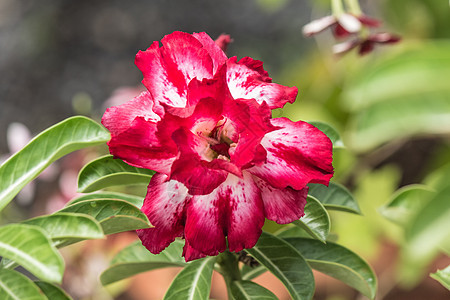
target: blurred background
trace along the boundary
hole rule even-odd
[[[69,116],[82,113],[99,121],[106,107],[126,101],[137,95],[142,88],[140,71],[134,66],[134,55],[173,31],[197,32],[206,31],[213,39],[224,33],[230,34],[234,42],[228,46],[228,56],[249,56],[263,61],[265,68],[276,83],[298,87],[300,92],[297,102],[275,112],[274,117],[285,116],[294,120],[319,120],[333,125],[343,138],[345,147],[334,152],[335,180],[351,189],[359,201],[364,217],[332,214],[333,228],[339,242],[363,256],[374,267],[379,279],[379,299],[449,299],[448,291],[427,275],[448,265],[449,257],[433,250],[423,257],[415,259],[407,252],[408,228],[389,221],[381,211],[398,189],[411,184],[423,184],[438,191],[450,183],[450,12],[448,1],[431,0],[360,1],[365,14],[384,21],[379,30],[402,35],[402,43],[393,45],[381,45],[371,53],[362,57],[353,52],[339,58],[332,54],[332,45],[336,42],[329,31],[310,39],[302,37],[302,26],[314,19],[330,14],[330,1],[269,0],[185,1],[164,0],[143,1],[0,0],[0,153],[4,159],[19,149],[34,135]],[[63,287],[76,299],[158,299],[162,297],[177,269],[149,272],[105,289],[98,281],[98,274],[107,267],[111,257],[135,238],[134,232],[110,236],[107,240],[82,243],[63,249],[68,264]],[[62,159],[23,191],[2,217],[1,222],[6,223],[57,210],[76,195],[77,174],[82,165],[108,149],[81,151]],[[316,299],[365,299],[343,284],[317,273]],[[289,299],[284,288],[266,274],[257,280],[283,299]],[[224,299],[225,290],[221,278],[215,276],[211,298]],[[132,189],[135,194],[144,194],[145,189]]]

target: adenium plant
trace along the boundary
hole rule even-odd
[[[162,47],[155,41],[150,48],[136,55],[136,64],[144,75],[143,84],[149,89],[124,105],[108,108],[101,121],[111,132],[111,139],[108,143],[111,154],[134,166],[157,171],[150,182],[142,210],[148,217],[154,228],[138,230],[138,235],[147,249],[157,255],[179,236],[186,240],[183,254],[187,261],[226,251],[238,252],[246,248],[252,248],[260,236],[265,217],[281,224],[286,224],[303,217],[309,183],[328,184],[333,174],[332,159],[332,144],[329,138],[314,126],[302,121],[293,122],[285,118],[271,118],[271,109],[283,107],[287,102],[294,102],[298,90],[274,83],[262,66],[262,62],[245,57],[238,61],[236,57],[228,58],[206,33],[193,33],[175,32],[162,38]]]
[[[272,110],[294,102],[298,92],[297,87],[287,87],[273,82],[260,61],[245,57],[239,60],[235,57],[228,58],[224,51],[232,39],[224,34],[215,41],[205,33],[173,32],[136,55],[136,64],[143,74],[146,91],[125,103],[108,108],[102,118],[103,126],[85,117],[72,117],[44,131],[0,166],[0,209],[4,208],[24,186],[60,157],[81,148],[108,143],[110,154],[91,161],[80,172],[78,179],[79,192],[84,193],[55,213],[0,227],[0,299],[47,299],[57,294],[60,299],[71,299],[57,284],[62,282],[64,267],[63,260],[57,249],[84,240],[101,238],[105,235],[127,231],[136,231],[140,241],[130,245],[117,254],[110,266],[100,277],[102,284],[107,285],[145,271],[166,267],[183,266],[166,293],[165,299],[209,299],[212,271],[216,270],[225,278],[229,299],[277,299],[272,292],[251,280],[268,270],[283,283],[293,299],[312,299],[315,287],[312,268],[339,279],[373,299],[376,291],[376,278],[369,265],[357,255],[344,247],[327,240],[331,223],[328,210],[334,209],[359,214],[359,207],[352,195],[342,186],[329,180],[333,177],[332,148],[343,145],[338,133],[329,125],[317,122],[292,121],[286,118],[272,118]],[[128,184],[147,184],[147,194],[143,196],[112,192],[108,188]],[[38,280],[34,280],[14,270],[19,265],[31,272]],[[286,226],[263,230],[266,219]]]

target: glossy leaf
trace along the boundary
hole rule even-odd
[[[120,200],[86,200],[84,201],[78,202],[64,208],[59,212],[69,212],[86,214],[92,216],[99,222],[102,227],[104,234],[111,234],[126,231],[147,228],[151,226],[146,215],[140,211],[137,207],[127,202]]]
[[[78,116],[69,118],[49,128],[38,135],[21,150],[11,157],[0,166],[0,206],[1,211],[25,185],[36,177],[49,165],[56,160],[65,155],[76,150],[90,146],[104,143],[109,140],[110,136],[109,132],[101,125],[85,117]]]
[[[318,200],[328,209],[343,211],[357,214],[361,214],[361,212],[358,204],[351,193],[343,186],[339,184],[331,181],[328,187],[324,185],[320,184],[309,184],[309,192],[308,194],[314,197]]]
[[[72,300],[72,298],[65,292],[59,287],[53,284],[47,282],[39,281],[35,281],[34,283],[36,284],[47,297],[50,300]]]
[[[16,271],[5,269],[0,269],[0,299],[5,300],[47,300],[47,297],[43,295],[37,286],[28,278],[24,275]]]
[[[27,220],[22,223],[37,226],[43,229],[48,237],[54,241],[57,240],[68,240],[73,239],[77,240],[96,239],[104,238],[103,230],[98,222],[92,217],[84,214],[68,213],[57,213],[52,215],[42,216]]]
[[[309,234],[313,237],[320,240],[320,241],[325,242],[330,230],[330,219],[328,213],[322,204],[315,198],[311,196],[308,196],[306,205],[304,210],[305,214],[302,218],[293,222],[292,223],[302,228]]]
[[[440,270],[437,271],[437,272],[430,274],[431,277],[441,283],[444,287],[450,291],[450,265],[445,268],[446,269]]]
[[[134,167],[127,164],[119,159],[114,159],[112,155],[106,155],[92,161],[83,167],[78,176],[78,191],[84,193],[96,191],[108,187],[122,185],[143,184],[148,185],[152,176],[155,172],[151,170]]]
[[[310,233],[309,235],[305,230],[298,226],[286,225],[288,226],[284,226],[275,232],[274,235],[281,238],[292,237],[304,237],[306,238],[310,237]]]
[[[354,79],[349,82],[348,88],[342,98],[345,102],[344,106],[356,112],[351,115],[355,118],[349,122],[353,124],[350,131],[350,141],[354,149],[366,151],[392,140],[419,134],[437,134],[450,132],[450,86],[447,81],[450,76],[450,43],[446,42],[439,43],[427,43],[376,64],[365,66],[360,74],[355,74]]]
[[[294,300],[299,299],[311,299],[314,293],[315,286],[312,271],[308,264],[299,252],[292,246],[285,241],[270,234],[265,232],[264,231],[254,248],[244,250],[254,257],[259,263],[265,267],[279,279],[285,286]]]
[[[141,208],[145,197],[136,196],[134,195],[126,194],[115,192],[98,192],[96,193],[92,193],[84,195],[81,196],[71,200],[67,205],[71,205],[75,203],[87,200],[104,200],[108,199],[117,200],[122,200],[132,204],[139,208]]]
[[[320,130],[329,137],[333,145],[333,148],[343,148],[345,147],[343,142],[339,134],[335,128],[328,124],[323,122],[317,121],[310,121],[308,123],[314,126]]]
[[[180,272],[173,281],[164,297],[165,300],[173,299],[174,300],[182,299],[191,300],[209,300],[209,296],[211,287],[211,280],[213,268],[217,257],[207,257],[196,260],[190,263],[184,268]]]
[[[414,260],[419,261],[423,259],[428,259],[440,251],[439,248],[442,247],[448,252],[450,248],[450,203],[449,199],[450,191],[450,184],[434,195],[430,201],[419,211],[411,219],[411,223],[406,229],[405,234],[407,245],[406,249],[409,257],[414,258]]]
[[[64,269],[64,263],[62,257],[45,234],[43,230],[38,227],[24,224],[10,224],[0,228],[0,255],[17,263],[25,268],[39,278],[43,280],[55,282],[61,282]]]
[[[412,216],[417,213],[419,209],[425,205],[431,197],[433,193],[430,189],[423,185],[414,184],[403,187],[396,192],[392,197],[389,202],[389,203],[379,209],[380,213],[385,217],[390,220],[401,225],[406,225]]]
[[[272,292],[261,286],[253,282],[249,281],[233,281],[231,285],[231,291],[233,299],[238,300],[276,300],[278,299]]]
[[[377,288],[377,283],[375,274],[368,264],[356,254],[342,246],[328,241],[326,245],[315,240],[304,238],[286,238],[285,240],[301,253],[312,268],[337,279],[356,289],[369,298],[374,299]]]
[[[144,247],[140,241],[136,241],[118,253],[111,262],[111,266],[101,274],[100,279],[103,285],[107,285],[127,278],[137,274],[159,268],[170,267],[185,266],[186,264],[182,256],[182,249],[184,245],[184,242],[177,240],[172,243],[163,251],[157,255],[151,253]]]

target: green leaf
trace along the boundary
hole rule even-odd
[[[444,188],[434,195],[430,201],[411,218],[411,223],[406,227],[405,235],[407,246],[406,250],[409,257],[415,261],[427,260],[431,258],[440,251],[440,247],[442,247],[449,252],[450,246],[450,203],[449,199],[450,191],[450,185]]]
[[[431,277],[441,283],[446,289],[450,290],[450,265],[445,268],[446,269],[440,270],[439,270],[435,273],[430,274]]]
[[[65,292],[59,287],[53,284],[47,282],[39,281],[35,281],[34,283],[36,284],[47,297],[50,300],[72,300],[72,298]]]
[[[157,255],[151,253],[142,245],[140,241],[136,241],[118,253],[111,262],[111,266],[101,274],[100,279],[103,285],[107,285],[127,278],[140,273],[160,268],[170,267],[185,266],[186,264],[182,255],[183,242],[179,240],[175,240],[163,251]]]
[[[92,217],[84,214],[68,213],[56,213],[52,215],[42,216],[30,219],[23,222],[25,224],[37,226],[41,228],[46,232],[47,236],[53,240],[70,240],[72,239],[77,240],[96,239],[105,238],[100,224]]]
[[[231,285],[231,292],[234,300],[276,300],[278,299],[272,292],[261,286],[253,282],[249,281],[233,281]]]
[[[135,206],[127,202],[120,200],[85,200],[68,206],[59,211],[62,212],[69,212],[86,214],[92,216],[99,222],[102,227],[104,234],[111,234],[126,231],[148,228],[151,226],[146,215]]]
[[[305,214],[302,218],[293,222],[292,223],[302,228],[313,237],[320,240],[320,241],[325,242],[329,233],[330,227],[330,219],[328,213],[324,207],[317,199],[313,197],[308,195],[307,199],[307,203],[304,210]]]
[[[99,124],[85,117],[78,116],[69,118],[49,128],[38,135],[21,150],[11,157],[0,166],[0,206],[1,211],[25,185],[36,177],[49,165],[56,160],[65,155],[76,150],[90,146],[104,143],[109,140],[110,136],[108,131]]]
[[[323,122],[317,121],[311,121],[307,123],[309,123],[317,128],[329,137],[333,145],[333,148],[343,148],[345,147],[343,142],[339,134],[335,128],[328,124]]]
[[[286,238],[285,240],[301,253],[312,268],[337,279],[356,289],[369,298],[374,299],[377,288],[377,283],[375,274],[368,264],[356,254],[340,245],[328,241],[326,245],[315,240],[304,238]]]
[[[122,200],[132,204],[139,208],[141,208],[143,204],[144,198],[144,197],[114,192],[99,192],[97,193],[92,193],[84,195],[81,196],[71,200],[67,205],[71,205],[76,203],[79,202],[87,200],[103,200],[107,199],[118,200]]]
[[[0,299],[5,300],[47,300],[47,297],[44,296],[36,285],[28,278],[24,275],[16,271],[4,269],[0,269]]]
[[[122,185],[143,184],[148,185],[152,176],[155,172],[151,170],[134,167],[127,164],[119,159],[114,159],[112,155],[106,155],[92,161],[83,167],[78,176],[78,191],[84,193],[96,191],[108,187]]]
[[[298,226],[287,225],[285,226],[284,226],[275,232],[274,235],[280,238],[291,237],[303,237],[307,238],[310,237],[310,234],[309,234],[302,228]]]
[[[406,225],[412,216],[417,213],[420,208],[424,206],[431,197],[433,193],[430,189],[423,185],[414,184],[403,187],[396,191],[388,203],[379,209],[380,213],[386,218],[392,221],[401,225]]]
[[[358,204],[351,193],[343,186],[339,184],[331,181],[328,187],[324,185],[320,184],[309,184],[309,195],[314,197],[318,200],[328,209],[343,211],[357,214],[361,214],[361,212]]]
[[[24,224],[10,224],[0,228],[0,256],[7,258],[21,265],[37,277],[43,280],[55,282],[61,282],[64,269],[64,263],[62,257],[45,234],[43,230],[38,227]]]
[[[169,288],[164,297],[165,300],[175,299],[176,300],[180,299],[193,300],[208,300],[210,292],[212,272],[217,257],[208,257],[196,260],[188,264],[175,278]]]
[[[285,286],[294,300],[301,299],[311,299],[314,293],[315,286],[313,274],[311,269],[300,253],[293,247],[283,240],[263,231],[263,233],[254,248],[244,250],[254,257],[258,262],[264,266],[278,278]]]
[[[353,118],[350,122],[354,125],[350,128],[350,141],[353,147],[360,151],[366,151],[392,140],[419,134],[438,134],[450,132],[450,86],[447,81],[450,76],[450,43],[446,42],[438,43],[424,43],[420,46],[375,64],[365,66],[361,73],[355,74],[354,79],[349,82],[346,92],[343,96],[344,106],[354,111]]]

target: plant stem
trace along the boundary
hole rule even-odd
[[[332,10],[332,14],[337,18],[344,13],[344,9],[343,7],[342,0],[332,0],[331,4]]]
[[[345,0],[347,6],[350,12],[354,15],[358,16],[362,15],[362,12],[360,7],[359,2],[358,0]]]
[[[228,295],[228,299],[232,299],[231,294],[231,285],[233,281],[240,280],[242,279],[238,264],[238,257],[232,253],[227,250],[219,255],[217,261],[220,267],[219,271],[224,278],[227,288]]]

